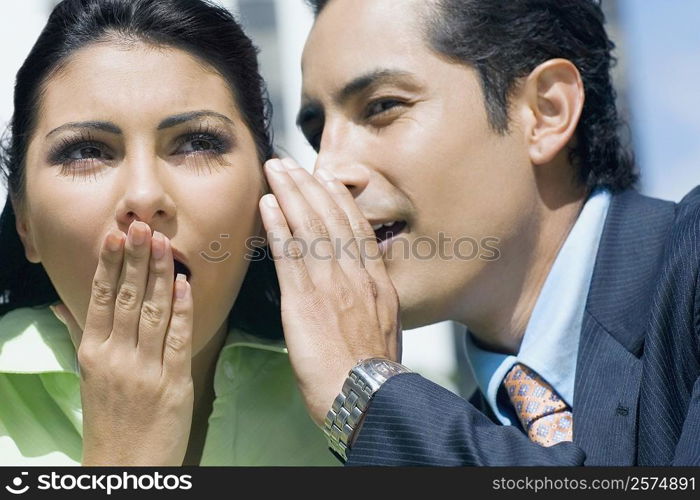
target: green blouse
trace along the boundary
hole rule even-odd
[[[308,415],[297,387],[284,344],[252,336],[238,329],[231,329],[218,358],[214,379],[215,399],[209,421],[201,465],[340,465],[328,449],[323,433],[312,421]],[[19,308],[0,318],[0,465],[80,465],[82,450],[82,412],[75,351],[66,328],[48,308]]]

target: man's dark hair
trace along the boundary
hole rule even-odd
[[[480,76],[489,121],[492,128],[501,134],[508,131],[508,109],[509,99],[519,79],[526,76],[541,63],[554,58],[563,58],[571,61],[579,70],[585,90],[585,101],[569,160],[578,168],[578,178],[589,187],[603,186],[619,191],[634,185],[637,179],[632,155],[621,143],[619,132],[621,121],[618,115],[610,72],[615,60],[610,53],[615,47],[604,29],[605,17],[598,2],[590,0],[436,0],[425,25],[428,42],[435,51],[451,59],[475,68]],[[307,0],[317,16],[331,0]]]

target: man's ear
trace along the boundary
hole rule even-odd
[[[539,165],[549,163],[566,147],[575,135],[584,104],[584,87],[579,71],[571,61],[564,59],[551,59],[539,65],[529,74],[524,83],[523,94],[528,114],[525,126],[526,139],[529,145],[529,154],[532,164]]]
[[[26,213],[23,207],[21,207],[21,203],[18,203],[11,199],[12,206],[15,216],[16,230],[24,247],[26,259],[31,262],[37,264],[41,262],[41,259],[35,245],[33,237]]]

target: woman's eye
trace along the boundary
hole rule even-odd
[[[187,153],[209,151],[215,149],[214,145],[211,140],[203,139],[194,139],[185,142],[181,148],[181,152],[187,154]]]
[[[187,155],[191,154],[214,153],[224,153],[226,149],[226,144],[221,140],[211,135],[205,134],[196,134],[187,136],[180,142],[180,145],[176,153]]]
[[[71,176],[75,179],[79,179],[88,178],[97,179],[98,172],[101,171],[101,166],[107,165],[114,157],[107,146],[101,143],[93,141],[88,137],[81,140],[74,141],[67,140],[62,144],[58,146],[55,152],[50,153],[49,159],[51,164],[60,166],[60,171],[61,175]]]
[[[88,140],[66,141],[58,146],[54,152],[50,153],[50,160],[52,164],[69,166],[76,165],[85,166],[94,162],[100,162],[114,159],[108,147],[101,143]]]
[[[210,173],[218,169],[227,165],[226,154],[230,152],[233,146],[231,140],[225,135],[221,133],[217,133],[201,131],[180,136],[174,155],[180,155],[184,159],[185,165],[198,173],[205,172]]]
[[[79,160],[96,159],[100,159],[104,157],[103,153],[98,147],[92,146],[84,146],[76,148],[69,152],[68,157],[71,160]]]

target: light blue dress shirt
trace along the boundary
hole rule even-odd
[[[574,386],[578,346],[584,311],[601,236],[612,194],[608,190],[600,188],[594,191],[586,202],[557,256],[540,293],[527,326],[517,355],[508,355],[484,350],[477,346],[468,331],[466,338],[466,350],[477,384],[497,418],[505,425],[519,425],[512,407],[499,391],[504,377],[516,362],[523,363],[543,377],[575,412],[574,399]]]

